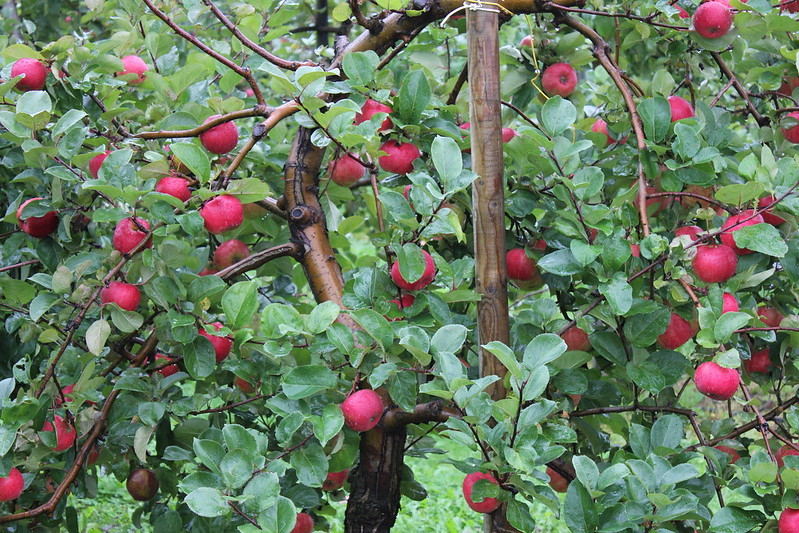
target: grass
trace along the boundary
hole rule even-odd
[[[152,532],[152,527],[144,521],[141,528],[134,526],[131,519],[132,515],[140,505],[133,500],[128,494],[124,484],[111,475],[107,474],[98,478],[98,490],[97,497],[93,499],[80,499],[70,495],[69,504],[75,507],[78,513],[79,529],[80,533],[127,533]]]

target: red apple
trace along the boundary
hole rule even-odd
[[[528,256],[523,248],[515,248],[506,252],[506,265],[508,278],[516,282],[520,287],[527,288],[538,288],[543,286],[544,282],[539,272],[535,259]]]
[[[367,431],[371,429],[377,425],[381,418],[384,410],[384,406],[381,398],[377,393],[370,389],[361,389],[350,395],[340,406],[344,417],[345,423],[350,429],[360,432]]]
[[[541,80],[543,91],[550,96],[558,95],[564,98],[568,97],[574,90],[577,84],[577,76],[573,67],[566,63],[555,63],[546,68],[542,75]]]
[[[397,308],[401,310],[406,308],[412,306],[415,300],[414,296],[410,294],[404,294],[398,299],[391,300],[388,302],[396,304]]]
[[[500,505],[499,499],[492,497],[486,498],[480,502],[474,502],[471,498],[474,484],[481,480],[485,480],[498,485],[497,481],[492,475],[480,472],[474,472],[466,476],[463,482],[463,494],[468,506],[474,511],[482,513],[490,513],[497,509]]]
[[[45,215],[37,217],[33,216],[22,218],[25,207],[30,203],[36,200],[41,200],[44,198],[38,197],[27,200],[21,204],[16,214],[19,225],[23,232],[35,238],[45,238],[55,231],[58,227],[59,221],[56,211],[48,211]]]
[[[714,448],[725,453],[729,455],[730,459],[729,460],[730,463],[736,463],[740,458],[740,456],[736,450],[727,446],[721,445],[715,445]]]
[[[252,384],[243,378],[236,375],[234,379],[234,384],[239,390],[245,394],[252,394],[255,390]]]
[[[781,469],[784,465],[784,458],[788,456],[799,456],[799,451],[787,445],[781,446],[774,455],[778,465]]]
[[[250,87],[245,90],[245,93],[246,97],[254,97],[255,95],[255,94],[254,90]]]
[[[784,317],[782,313],[776,309],[772,307],[764,306],[760,306],[757,310],[758,317],[769,327],[779,327]]]
[[[236,124],[232,121],[228,121],[217,125],[200,134],[200,140],[204,147],[210,152],[219,155],[224,154],[234,149],[238,143],[238,139],[239,133]],[[204,124],[222,116],[220,115],[212,115],[205,120]]]
[[[752,250],[742,249],[736,246],[733,234],[741,228],[758,224],[764,222],[763,216],[750,209],[727,218],[722,227],[724,231],[720,236],[722,243],[730,247],[739,255],[746,255],[754,252]]]
[[[618,140],[613,138],[610,134],[607,127],[607,123],[601,118],[597,118],[597,119],[592,126],[592,132],[598,133],[602,133],[607,137],[606,146],[618,143],[625,143],[627,139],[627,135],[622,139]]]
[[[795,89],[799,86],[799,77],[793,77],[784,78],[783,82],[776,92],[781,96],[790,97]]]
[[[379,149],[387,154],[378,158],[378,164],[384,171],[399,174],[407,174],[413,170],[413,161],[420,157],[420,152],[416,145],[409,143],[399,143],[394,140],[388,140]]]
[[[799,0],[780,0],[780,11],[786,11],[793,13],[799,12]]]
[[[518,134],[515,129],[505,127],[501,129],[502,142],[505,143],[509,142]],[[466,130],[470,130],[470,122],[466,122],[458,126],[462,129]],[[471,151],[470,149],[465,149],[467,153]]]
[[[785,139],[792,143],[799,143],[799,124],[786,128],[782,128],[782,132]],[[799,111],[794,111],[786,114],[786,116],[791,118],[795,121],[799,122]]]
[[[360,113],[356,114],[354,122],[356,125],[369,120],[376,114],[381,113],[386,113],[390,115],[393,111],[391,107],[371,99],[369,99],[362,105]],[[384,131],[390,129],[393,125],[390,117],[386,117],[377,131]]]
[[[66,400],[67,401],[73,401],[70,395],[74,390],[74,384],[70,384],[72,385],[65,386],[61,388],[61,393]],[[60,406],[63,402],[61,395],[56,395],[53,401],[55,407]]]
[[[197,332],[208,339],[214,347],[216,362],[221,363],[230,353],[233,343],[233,338],[229,336],[223,336],[213,335],[209,333],[202,327],[200,327]],[[224,325],[218,321],[210,324],[214,329],[215,331],[219,331]]]
[[[682,19],[686,19],[690,18],[690,14],[684,9],[681,6],[674,4],[671,5],[676,8],[678,12],[678,16]]]
[[[213,198],[204,204],[200,209],[200,214],[204,220],[204,226],[206,230],[213,234],[220,234],[236,228],[242,224],[243,220],[243,210],[242,205],[237,197],[229,195],[222,195]]]
[[[171,364],[159,369],[157,372],[161,374],[165,378],[170,376],[178,372],[179,368],[177,364]],[[163,362],[171,362],[172,359],[160,353],[156,353],[156,364],[160,360]]]
[[[201,270],[198,274],[198,276],[202,276],[213,275],[217,274],[219,271],[216,269],[207,266]]]
[[[130,253],[132,249],[149,236],[146,233],[138,228],[140,226],[145,230],[149,231],[149,223],[141,218],[136,218],[136,223],[129,217],[118,222],[113,233],[113,245],[114,249],[124,254]],[[151,249],[152,245],[152,240],[150,239],[146,247]]]
[[[706,283],[721,283],[726,281],[732,277],[736,272],[738,263],[738,259],[734,250],[726,245],[723,244],[719,245],[702,245],[697,247],[696,254],[692,263],[692,267],[697,277]]]
[[[99,172],[100,168],[105,160],[111,152],[110,150],[106,150],[105,152],[97,155],[90,159],[88,165],[89,171],[95,180],[98,179]]]
[[[707,2],[699,5],[693,16],[693,25],[696,32],[701,36],[708,39],[717,39],[727,34],[731,27],[733,22],[733,15],[729,7],[720,2]]]
[[[732,294],[726,291],[723,295],[723,301],[722,314],[729,312],[735,312],[739,311],[739,304],[737,298]]]
[[[54,421],[55,425],[56,445],[53,449],[57,452],[61,452],[66,450],[72,446],[76,439],[76,433],[75,428],[58,415],[55,415]],[[49,432],[53,431],[53,425],[50,421],[46,421],[43,426],[42,431],[45,432]]]
[[[123,70],[118,73],[118,75],[136,74],[139,77],[131,79],[128,83],[131,85],[140,85],[146,78],[145,73],[150,69],[147,65],[140,57],[133,55],[129,55],[122,58]]]
[[[140,289],[134,285],[120,282],[112,281],[104,288],[100,292],[101,303],[104,305],[110,303],[115,303],[121,308],[130,311],[135,311],[139,305],[140,299]]]
[[[768,373],[768,370],[771,365],[768,347],[757,351],[752,352],[750,359],[744,361],[744,368],[750,374],[754,372],[763,373]]]
[[[247,245],[238,239],[231,239],[220,244],[216,249],[214,253],[214,263],[220,268],[224,269],[236,263],[250,255],[250,251]]]
[[[23,490],[24,484],[24,480],[21,474],[17,468],[12,468],[6,477],[0,477],[0,501],[8,501],[13,500],[19,497]]]
[[[309,514],[302,512],[297,514],[294,528],[292,529],[290,533],[312,533],[314,528],[314,522],[312,518]]]
[[[670,322],[665,332],[657,337],[660,345],[667,349],[673,350],[685,344],[695,333],[690,323],[677,314],[672,312]]]
[[[28,90],[38,91],[44,88],[47,76],[47,69],[41,61],[30,58],[23,58],[14,62],[11,69],[11,77],[23,75],[25,76],[17,83],[16,88],[23,91],[30,91]]]
[[[561,335],[567,346],[567,351],[590,351],[591,346],[588,335],[583,329],[575,325],[562,334]]]
[[[636,243],[634,243],[630,245],[631,251],[632,256],[638,258],[642,257],[641,256],[640,245]]]
[[[523,48],[528,47],[526,48],[532,47],[533,42],[532,37],[531,35],[526,35],[521,41],[519,47]]]
[[[784,509],[780,516],[778,524],[778,533],[799,533],[799,509],[789,508],[790,507]],[[791,12],[795,12],[799,9],[799,5],[796,5],[792,10],[789,6],[788,9]],[[796,0],[791,0],[796,3]]]
[[[131,471],[126,482],[126,487],[130,495],[137,501],[148,501],[155,497],[159,487],[159,483],[157,478],[152,470],[143,468],[139,468]]]
[[[550,479],[549,484],[551,488],[557,492],[562,493],[567,492],[569,482],[562,476],[556,471],[550,467],[547,467],[546,472]]]
[[[334,472],[329,472],[325,480],[322,485],[322,490],[327,491],[334,491],[342,488],[347,478],[349,472],[349,468],[345,470],[340,472],[332,473]]]
[[[184,202],[188,201],[191,196],[191,192],[189,189],[188,181],[183,178],[175,176],[167,176],[160,179],[155,186],[155,191],[159,193],[167,194],[179,199]]]
[[[679,236],[686,235],[690,236],[693,241],[698,240],[698,235],[704,231],[701,227],[693,225],[691,226],[686,226],[679,228],[675,231],[675,236]]]
[[[674,122],[686,118],[694,117],[694,110],[689,102],[681,97],[673,95],[668,98],[671,110],[671,121]]]
[[[332,160],[329,165],[329,174],[332,181],[341,186],[348,187],[352,185],[365,175],[366,169],[361,163],[348,154],[339,158]]]
[[[785,219],[777,215],[772,214],[773,207],[771,207],[761,212],[764,222],[768,223],[774,226],[778,226],[784,223]],[[775,196],[771,195],[759,199],[758,204],[758,210],[762,209],[774,203],[776,200]]]
[[[706,361],[698,366],[695,372],[694,379],[696,388],[699,392],[712,399],[719,400],[728,400],[735,394],[740,382],[740,378],[737,370],[723,367],[712,361]]]
[[[425,262],[425,268],[420,279],[413,282],[409,282],[404,279],[400,272],[399,261],[395,261],[391,268],[390,275],[393,282],[400,288],[409,291],[421,290],[431,284],[436,275],[436,269],[434,261],[428,252],[422,250]]]

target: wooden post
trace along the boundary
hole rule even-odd
[[[486,10],[467,10],[468,72],[470,106],[472,169],[479,175],[472,187],[476,270],[476,288],[483,298],[478,304],[478,333],[481,346],[495,340],[509,344],[509,328],[507,282],[505,259],[504,184],[498,38],[498,12]],[[517,531],[505,520],[506,508],[502,505],[498,510],[485,516],[484,530],[489,533]],[[482,349],[480,355],[480,375],[505,375],[506,369],[493,355]],[[507,393],[501,381],[497,381],[488,391],[495,400],[504,398]]]

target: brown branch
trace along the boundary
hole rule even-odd
[[[745,101],[748,111],[756,121],[759,126],[766,126],[771,122],[768,116],[761,115],[752,102],[749,96],[749,92],[743,86],[721,56],[719,52],[710,50],[710,54],[726,77],[731,81],[734,88],[741,98]]]
[[[214,274],[224,280],[229,280],[243,273],[256,269],[270,261],[281,257],[288,256],[298,258],[302,250],[302,246],[293,242],[279,245],[262,251],[257,252],[226,268]]]
[[[40,262],[37,258],[32,260],[26,261],[19,263],[3,267],[0,267],[0,272],[4,272],[10,270],[23,267],[28,265],[40,263]]]
[[[381,420],[381,425],[384,430],[391,431],[406,425],[446,421],[449,417],[462,418],[461,414],[458,410],[444,406],[440,400],[436,400],[428,403],[418,404],[411,413],[404,411],[399,408],[393,408],[386,411]]]
[[[464,65],[464,66],[460,73],[456,82],[451,91],[447,100],[447,105],[454,105],[457,101],[458,96],[463,86],[468,78],[468,63]]]
[[[130,136],[134,138],[148,139],[181,138],[196,137],[214,127],[233,120],[258,116],[267,117],[271,115],[274,109],[262,104],[258,104],[251,108],[236,111],[222,115],[194,128],[186,130],[163,130],[155,132],[141,132]]]
[[[652,26],[678,30],[679,31],[688,31],[689,27],[680,26],[664,23],[654,22],[651,15],[646,17],[629,13],[611,13],[586,9],[570,7],[563,5],[558,5],[553,2],[553,6],[560,10],[581,14],[617,18],[622,18],[645,23]]]

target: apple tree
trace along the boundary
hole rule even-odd
[[[5,2],[0,23],[0,176],[5,186],[0,271],[0,522],[11,531],[77,531],[77,510],[66,496],[94,496],[99,476],[116,476],[141,505],[136,517],[157,531],[306,532],[336,528],[336,503],[346,498],[345,532],[388,532],[401,510],[402,499],[427,495],[403,460],[407,453],[449,463],[464,474],[464,498],[493,531],[535,531],[534,501],[551,507],[572,531],[798,531],[799,523],[798,367],[799,199],[797,2],[508,0],[483,4],[451,0],[304,2],[261,0],[88,0],[81,2]],[[474,451],[467,461],[440,457],[433,434]]]

